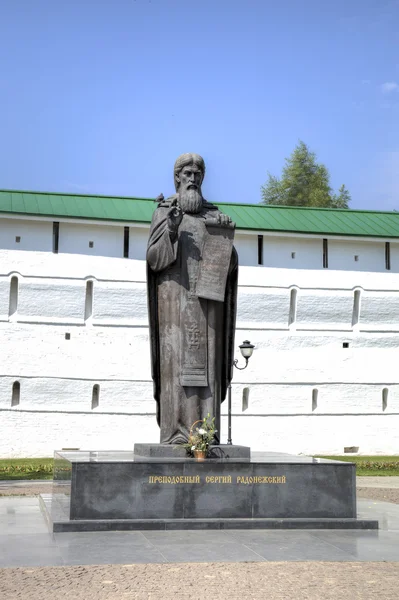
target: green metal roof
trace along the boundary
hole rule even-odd
[[[358,210],[296,207],[251,205],[222,203],[218,205],[222,211],[228,214],[237,224],[237,228],[273,231],[279,231],[315,234],[375,237],[390,238],[399,237],[399,213],[393,212]]]
[[[22,191],[0,191],[0,213],[9,213],[56,218],[71,218],[114,221],[132,221],[146,223],[150,222],[156,204],[150,199],[112,197],[88,195],[77,195],[57,193],[42,193]]]
[[[391,212],[272,206],[225,203],[214,203],[235,221],[238,229],[332,235],[359,236],[386,238],[399,238],[399,213]],[[47,193],[24,191],[0,190],[0,213],[48,217],[53,219],[68,218],[108,221],[149,223],[156,205],[152,199],[87,195],[77,195],[58,193]]]

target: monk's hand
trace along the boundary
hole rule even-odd
[[[175,235],[182,220],[183,216],[183,212],[179,204],[173,204],[167,213],[167,222],[169,231],[171,235]]]
[[[229,216],[222,213],[219,213],[218,218],[219,222],[222,227],[230,227],[234,228],[235,226],[235,224],[234,224]]]

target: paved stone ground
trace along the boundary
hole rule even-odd
[[[357,498],[366,498],[371,500],[375,500],[394,503],[399,504],[399,489],[380,488],[357,487]],[[398,593],[398,599],[399,597],[399,591]]]
[[[399,476],[357,476],[357,483],[358,487],[366,487],[389,488],[395,488],[399,489]]]
[[[10,568],[0,569],[0,600],[7,600],[119,600],[199,600],[208,596],[215,600],[339,600],[350,598],[354,600],[399,600],[399,562],[256,562],[250,563],[232,563],[148,564]],[[395,487],[365,487],[364,478],[360,478],[357,497],[399,503],[399,481],[390,481]],[[6,486],[3,482],[0,488],[0,495],[36,495],[49,492],[49,484],[25,482],[18,485]],[[370,485],[378,485],[378,480],[373,483],[370,477]]]
[[[380,600],[398,600],[399,563],[367,563],[279,562],[273,563],[204,563],[200,564],[99,566],[2,569],[0,583],[0,599],[5,600],[55,600],[67,598],[71,600],[199,600],[207,596],[215,600],[288,600],[339,600],[343,599]]]
[[[9,482],[1,482],[0,489],[0,497],[5,496],[37,496],[41,494],[46,494],[51,493],[51,488],[52,482],[47,483],[41,483],[33,484],[30,482],[19,483],[17,485],[11,481]]]

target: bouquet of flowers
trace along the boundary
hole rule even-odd
[[[204,419],[196,421],[191,427],[188,442],[182,446],[186,448],[188,454],[191,456],[202,455],[205,457],[208,451],[209,446],[213,443],[217,431],[215,428],[215,417],[211,418],[209,413]]]

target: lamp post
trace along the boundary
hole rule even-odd
[[[255,347],[250,341],[246,340],[239,347],[240,351],[246,362],[243,367],[238,367],[238,359],[234,359],[232,366],[232,372],[234,367],[239,370],[243,370],[247,368],[249,359],[252,355]],[[232,444],[231,427],[231,406],[232,400],[231,381],[228,387],[228,437],[227,444]]]

